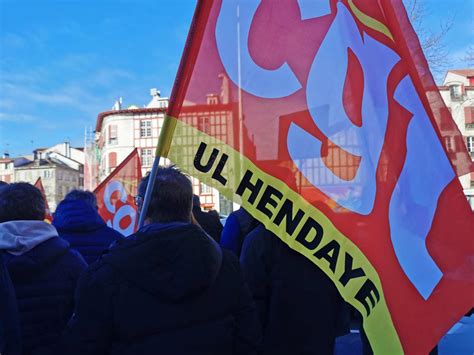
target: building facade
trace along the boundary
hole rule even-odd
[[[474,69],[463,69],[459,70],[449,70],[444,79],[443,86],[438,87],[441,95],[464,139],[467,149],[473,160],[474,156]],[[460,180],[465,194],[469,201],[472,208],[474,209],[474,172],[460,177]],[[447,147],[455,142],[447,141]],[[445,137],[449,140],[452,137]]]
[[[8,183],[14,182],[14,160],[9,157],[8,155],[4,155],[0,160],[0,181],[2,181]]]
[[[123,110],[121,100],[116,102],[111,111],[103,112],[98,115],[95,134],[95,148],[90,152],[86,152],[86,161],[92,163],[86,164],[86,171],[97,171],[96,180],[91,185],[97,185],[102,181],[137,147],[142,165],[142,175],[146,175],[151,170],[155,156],[155,151],[163,124],[168,104],[168,98],[161,96],[159,90],[151,89],[150,93],[152,97],[150,102],[143,108],[131,106]],[[200,182],[196,178],[191,178],[195,195],[200,195],[201,205],[204,209],[214,209],[223,213],[229,213],[232,209],[232,205],[220,196],[217,190]],[[222,108],[218,105],[210,108],[212,112],[219,112],[219,114],[209,114],[209,108],[206,112],[207,124],[211,127],[210,117],[220,117]],[[162,159],[161,166],[170,163],[167,159]],[[223,209],[223,203],[227,205]],[[90,184],[86,180],[86,185]]]
[[[0,179],[7,182],[26,182],[35,184],[40,177],[43,185],[50,210],[54,212],[58,203],[63,199],[68,192],[74,189],[83,189],[84,185],[84,175],[83,171],[84,165],[84,154],[82,148],[72,148],[68,142],[61,143],[49,148],[38,148],[33,152],[33,156],[29,159],[22,157],[13,159],[2,159],[0,163]],[[8,174],[5,173],[6,160],[9,160],[8,167]]]
[[[15,169],[15,182],[26,182],[34,184],[40,177],[43,185],[50,210],[54,212],[60,201],[64,199],[65,195],[70,191],[74,189],[81,189],[83,186],[83,168],[82,164],[69,162],[66,157],[58,153],[50,153],[46,154],[36,151],[34,160]]]

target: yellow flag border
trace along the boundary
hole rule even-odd
[[[341,233],[327,217],[284,183],[278,179],[264,172],[248,159],[228,145],[173,117],[166,115],[157,150],[158,155],[169,159],[180,168],[187,173],[208,185],[216,188],[227,198],[238,203],[276,235],[291,248],[303,255],[320,268],[334,283],[343,298],[360,312],[364,320],[363,325],[372,348],[375,354],[403,354],[403,349],[386,303],[381,282],[378,273],[364,254],[351,240]],[[332,241],[340,246],[339,257],[333,272],[329,264],[325,259],[318,258],[314,255],[315,250],[310,250],[293,237],[305,226],[299,225],[290,236],[286,231],[286,221],[276,225],[269,217],[256,207],[256,202],[252,203],[248,200],[248,194],[240,195],[236,193],[237,186],[224,186],[212,178],[212,171],[204,173],[196,168],[190,161],[195,161],[195,153],[193,153],[193,159],[189,159],[189,155],[183,154],[182,150],[175,150],[172,142],[174,133],[176,129],[187,133],[187,137],[193,136],[193,142],[199,142],[193,148],[197,152],[199,144],[205,144],[207,153],[204,160],[209,159],[209,151],[215,148],[221,154],[225,154],[230,165],[240,162],[240,171],[251,172],[253,181],[259,179],[263,182],[265,187],[270,186],[279,191],[284,196],[274,208],[275,213],[288,199],[296,210],[303,210],[307,219],[312,218],[320,224],[324,231],[322,239],[319,245],[326,246]],[[366,314],[366,309],[355,297],[368,280],[372,282],[379,294],[379,299],[372,309],[370,314]],[[343,255],[351,255],[353,262],[354,268],[361,267],[367,277],[351,279],[344,287],[340,280],[346,266],[342,260]],[[257,197],[260,199],[264,190],[263,186]]]

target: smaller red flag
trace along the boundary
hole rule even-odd
[[[134,202],[134,196],[136,193],[138,185],[142,177],[141,172],[141,165],[137,149],[135,149],[96,189],[95,189],[100,217],[101,216],[108,226],[116,230],[126,236],[133,234],[136,230],[138,225],[138,212],[137,207]]]
[[[46,196],[43,184],[42,185],[41,177],[39,177],[35,183],[34,186],[38,189],[39,189],[44,199],[45,203],[45,207],[46,211],[45,218],[44,220],[49,223],[52,223],[53,217],[49,208],[48,202]]]

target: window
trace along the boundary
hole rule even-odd
[[[219,102],[218,96],[216,95],[211,94],[207,96],[207,104],[210,105],[217,105]]]
[[[109,159],[108,157],[109,163],[109,168],[111,169],[116,167],[117,165],[117,154],[116,152],[112,152],[110,153],[109,154]]]
[[[151,120],[141,120],[140,123],[140,137],[151,137],[152,135]]]
[[[208,133],[210,133],[210,118],[206,116],[202,116],[198,118],[198,129],[203,132]]]
[[[466,136],[467,142],[467,148],[470,153],[474,153],[474,136],[468,136],[467,138]]]
[[[52,171],[48,170],[44,170],[43,173],[43,177],[44,179],[48,179],[52,177],[53,173],[52,175]]]
[[[453,85],[449,86],[450,94],[452,100],[460,100],[462,97],[463,92],[462,91],[462,86],[458,84]]]
[[[115,145],[118,143],[117,130],[117,126],[115,125],[109,125],[108,128],[108,143],[111,145]]]
[[[465,121],[465,125],[470,125],[474,124],[474,106],[469,106],[464,108]]]
[[[212,188],[209,186],[203,183],[200,183],[200,194],[205,195],[212,194]]]
[[[454,151],[454,148],[453,141],[452,137],[448,136],[447,136],[443,138],[445,139],[445,145],[448,152],[450,151]]]
[[[143,149],[142,148],[141,153],[142,166],[146,167],[151,166],[152,166],[153,162],[153,160],[152,149]]]

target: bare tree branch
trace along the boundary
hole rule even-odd
[[[405,0],[405,5],[409,17],[414,29],[418,36],[424,53],[430,67],[432,73],[436,76],[442,75],[449,67],[452,63],[445,40],[446,36],[450,31],[454,24],[455,16],[453,15],[449,16],[439,24],[439,27],[435,31],[428,29],[424,21],[430,14],[429,9],[423,1],[415,0]]]
[[[467,66],[472,67],[474,67],[474,45],[471,45],[468,49],[464,57],[462,58],[463,62],[465,62]]]

